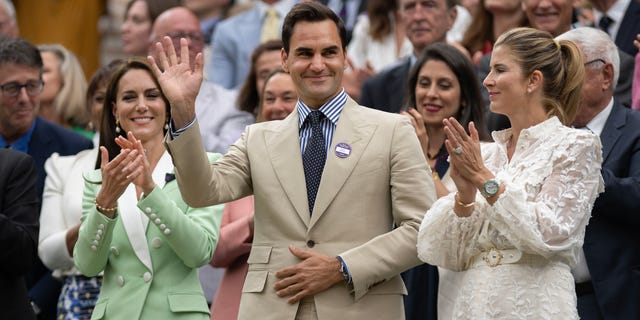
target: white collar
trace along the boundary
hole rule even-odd
[[[602,132],[606,122],[612,110],[613,106],[613,99],[612,97],[607,106],[600,112],[594,117],[592,119],[586,126],[596,135],[600,136]]]

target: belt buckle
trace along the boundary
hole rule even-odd
[[[501,264],[501,262],[504,257],[503,252],[498,249],[494,247],[492,247],[482,258],[482,259],[489,267],[493,268]]]

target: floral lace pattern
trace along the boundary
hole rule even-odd
[[[555,117],[522,131],[510,162],[507,157],[506,144],[511,135],[510,129],[493,133],[495,143],[482,146],[485,165],[506,188],[493,205],[489,205],[478,192],[474,211],[470,217],[458,217],[453,211],[454,193],[439,199],[425,215],[418,236],[418,255],[421,260],[450,270],[461,271],[460,288],[454,290],[458,296],[450,300],[451,316],[455,319],[577,319],[576,300],[570,267],[575,265],[578,253],[583,243],[585,231],[593,204],[598,194],[604,190],[600,171],[602,159],[599,138],[592,133],[568,128]],[[473,257],[494,247],[498,249],[517,249],[538,259],[511,264],[505,264],[492,268],[488,266],[471,267],[470,263]]]

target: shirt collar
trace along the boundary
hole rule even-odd
[[[542,122],[522,130],[520,134],[518,143],[520,143],[520,140],[528,140],[526,139],[534,140],[542,138],[546,135],[551,132],[556,132],[552,129],[563,125],[556,116],[554,116]],[[494,131],[492,134],[493,140],[497,142],[502,144],[506,144],[511,137],[512,133],[512,128],[499,131]]]
[[[34,120],[29,130],[23,135],[16,140],[11,146],[12,149],[23,152],[23,153],[27,153],[29,146],[31,138],[33,134],[36,123],[36,121]],[[9,145],[7,141],[0,135],[0,148],[5,148]]]
[[[591,120],[586,126],[596,135],[600,136],[602,132],[606,122],[612,110],[613,106],[613,99],[612,97],[607,106],[593,118]]]
[[[605,14],[611,18],[613,22],[609,28],[609,31],[612,36],[616,35],[619,28],[629,5],[632,0],[617,0],[605,13],[601,12],[594,8],[593,9],[596,27],[601,17]]]
[[[336,127],[341,113],[345,105],[347,100],[347,96],[343,88],[338,94],[324,104],[318,109],[332,122]],[[299,99],[296,106],[299,116],[299,128],[303,128],[302,127],[307,116],[313,109],[310,108]]]

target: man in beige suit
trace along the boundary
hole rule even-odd
[[[249,262],[249,271],[244,284],[239,319],[404,319],[402,296],[406,291],[399,273],[419,263],[416,252],[416,236],[422,217],[435,199],[434,185],[411,124],[403,117],[359,106],[345,94],[340,84],[345,65],[346,33],[343,22],[329,9],[320,4],[311,2],[297,4],[286,17],[282,34],[284,45],[282,52],[283,67],[293,77],[300,97],[295,111],[284,120],[260,123],[247,127],[243,135],[217,163],[210,165],[203,150],[193,103],[202,79],[202,57],[198,55],[193,72],[189,67],[187,41],[182,39],[179,58],[168,38],[157,44],[159,61],[150,58],[156,69],[163,91],[171,102],[172,129],[165,140],[175,163],[178,183],[186,203],[196,207],[231,201],[251,194],[255,195],[255,232]],[[314,179],[313,170],[319,170],[319,176]]]

